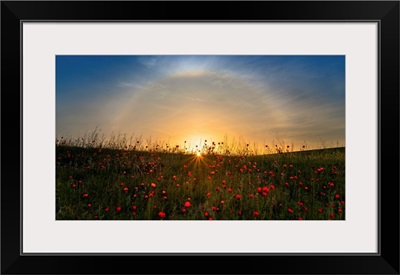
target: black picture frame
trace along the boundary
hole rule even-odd
[[[120,274],[131,273],[146,274],[399,274],[399,32],[399,1],[158,1],[1,1],[1,131],[1,274]],[[340,255],[296,255],[291,254],[269,255],[250,254],[246,255],[193,254],[109,255],[21,255],[21,187],[20,183],[22,155],[21,114],[21,22],[25,20],[50,21],[142,20],[147,21],[255,21],[376,21],[379,25],[379,89],[380,94],[379,115],[379,209],[379,252],[375,255],[346,254]]]

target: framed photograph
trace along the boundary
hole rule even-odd
[[[249,1],[215,2],[165,1],[81,1],[1,1],[2,46],[2,100],[1,273],[6,274],[121,274],[125,273],[160,274],[176,273],[289,274],[399,274],[399,1],[393,1]],[[193,266],[192,272],[182,262]]]

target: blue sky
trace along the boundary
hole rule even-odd
[[[309,147],[318,147],[323,142],[328,146],[345,145],[345,56],[312,56],[194,55],[180,56],[174,55],[142,56],[56,56],[56,128],[57,136],[78,137],[98,127],[105,136],[121,133],[142,138],[179,144],[186,141],[196,144],[205,139],[218,142],[226,138],[259,146],[276,143],[293,144],[296,149],[305,144]]]

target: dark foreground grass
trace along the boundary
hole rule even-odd
[[[345,220],[345,148],[339,148],[287,153],[281,154],[231,156],[217,155],[206,155],[198,156],[189,154],[74,147],[57,145],[56,152],[56,220],[196,220],[318,220]]]

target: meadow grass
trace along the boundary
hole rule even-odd
[[[211,144],[203,148],[200,157],[194,152],[189,152],[178,146],[142,145],[142,140],[129,140],[134,145],[127,145],[127,140],[114,139],[114,146],[110,143],[98,142],[98,136],[93,136],[85,139],[72,141],[58,140],[56,146],[56,220],[238,220],[345,220],[345,147],[293,152],[280,150],[280,153],[254,154],[244,147],[235,154],[231,154],[217,148],[216,144]]]

